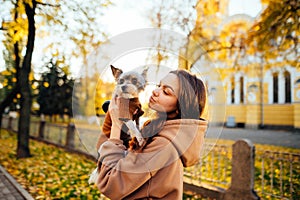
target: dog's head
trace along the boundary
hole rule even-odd
[[[115,88],[114,95],[117,96],[125,98],[137,98],[140,92],[144,90],[146,85],[146,81],[147,67],[140,75],[140,73],[133,71],[123,72],[122,70],[111,65],[111,67],[112,73],[117,83],[116,90]]]

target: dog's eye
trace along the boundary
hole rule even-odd
[[[132,78],[132,84],[136,85],[137,83],[137,79],[136,78]]]
[[[118,83],[119,81],[119,84],[123,84],[124,83],[124,79],[119,79]]]

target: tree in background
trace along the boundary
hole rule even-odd
[[[70,119],[72,116],[72,94],[74,83],[74,79],[70,77],[70,75],[65,72],[59,61],[55,61],[54,62],[52,58],[44,67],[48,70],[42,73],[38,88],[39,90],[37,101],[39,105],[39,109],[38,114],[42,114],[47,115],[51,117],[57,115],[61,116],[63,118],[66,114]]]
[[[265,61],[271,60],[278,57],[283,57],[286,62],[295,67],[300,67],[299,62],[299,53],[300,25],[300,1],[298,0],[262,0],[262,4],[263,3],[267,5],[256,21],[253,25],[249,32],[249,37],[247,41],[250,45],[255,46],[257,51],[259,52]]]
[[[182,32],[186,35],[187,42],[183,48],[184,50],[185,57],[187,57],[187,52],[188,52],[187,48],[189,45],[189,37],[192,33],[194,27],[195,21],[195,11],[194,7],[196,3],[196,0],[178,1],[175,0],[171,1],[156,0],[152,5],[153,5],[149,10],[148,17],[152,26],[159,29],[168,29],[177,31]],[[156,64],[159,67],[162,61],[167,61],[169,57],[168,58],[167,52],[164,52],[163,48],[162,40],[163,36],[161,34],[156,48],[154,53],[152,52],[149,53],[149,56]],[[172,46],[172,43],[177,41],[169,41],[169,45]],[[187,62],[187,60],[184,61]]]
[[[20,107],[19,114],[18,135],[17,158],[30,157],[29,144],[30,116],[32,101],[31,85],[30,78],[33,53],[36,37],[36,27],[38,27],[40,32],[38,32],[37,36],[54,36],[47,41],[50,41],[54,38],[59,38],[62,43],[61,47],[69,47],[76,50],[76,45],[73,41],[72,45],[67,44],[67,41],[72,41],[71,36],[80,38],[77,32],[82,32],[91,38],[100,32],[95,33],[96,28],[100,27],[96,22],[97,17],[101,10],[110,4],[105,2],[100,4],[95,1],[66,1],[62,0],[54,2],[57,4],[51,4],[46,1],[40,0],[12,0],[0,2],[6,7],[0,9],[5,10],[6,16],[1,16],[2,19],[6,19],[2,23],[1,30],[5,31],[6,37],[2,43],[10,45],[5,45],[9,52],[13,52],[11,59],[14,63],[16,83],[11,92],[1,101],[0,108],[0,112],[1,118],[5,109],[13,100],[20,93]],[[81,17],[80,25],[74,26],[73,16]],[[94,16],[94,21],[88,21],[93,18],[84,16]],[[73,14],[72,17],[66,15],[66,13]],[[11,12],[7,14],[8,7]],[[54,34],[49,34],[52,30]],[[56,41],[51,42],[57,44]],[[40,48],[37,52],[41,52]],[[88,23],[88,26],[83,25]],[[86,49],[86,46],[81,47]]]

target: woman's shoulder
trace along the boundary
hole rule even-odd
[[[150,152],[157,151],[161,149],[170,143],[170,141],[166,138],[158,134],[159,135],[156,135],[152,137],[151,136],[150,142],[149,140],[143,149],[144,152]]]

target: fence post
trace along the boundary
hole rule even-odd
[[[73,123],[69,123],[67,128],[67,132],[66,145],[69,148],[74,148],[75,146],[75,125]]]
[[[8,120],[8,124],[7,129],[11,131],[13,130],[12,124],[13,118],[14,117],[9,116]]]
[[[38,134],[38,138],[43,139],[44,139],[44,134],[46,121],[45,120],[41,120],[40,123],[39,131]]]
[[[239,140],[233,144],[232,151],[232,170],[231,185],[224,195],[224,200],[256,200],[260,198],[254,190],[254,166],[255,148],[251,141],[247,140]]]

